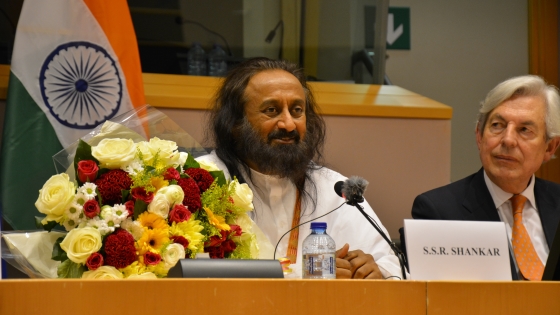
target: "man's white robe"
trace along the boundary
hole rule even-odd
[[[316,203],[316,209],[309,198],[302,203],[300,223],[319,217],[343,204],[339,209],[321,218],[313,221],[327,223],[327,232],[334,240],[338,249],[348,242],[351,250],[359,249],[372,255],[385,278],[392,276],[401,277],[401,271],[398,259],[387,243],[355,207],[345,204],[345,200],[337,195],[334,189],[335,183],[348,179],[333,170],[322,168],[311,173],[311,177],[316,186],[317,196],[307,182],[306,190],[311,192]],[[253,204],[255,209],[252,213],[252,218],[272,245],[272,252],[268,252],[264,258],[273,259],[274,249],[282,235],[291,229],[296,196],[296,189],[289,179],[266,175],[252,170],[252,181],[246,176],[247,183],[254,193]],[[310,232],[310,222],[299,227],[298,251],[296,265],[290,265],[296,277],[301,277],[302,270],[301,263],[301,243]],[[215,163],[225,173],[226,179],[230,177],[225,164],[213,153],[203,156],[197,159]],[[285,257],[287,250],[290,233],[287,233],[281,240],[276,250],[275,259]],[[378,224],[388,237],[390,236],[368,203],[365,201],[361,204],[364,209]]]

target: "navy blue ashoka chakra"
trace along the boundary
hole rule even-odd
[[[123,90],[122,81],[114,59],[110,56],[104,48],[88,42],[70,42],[59,46],[48,56],[42,66],[39,81],[43,100],[53,116],[62,124],[69,127],[79,129],[89,129],[114,116],[119,110],[122,100]]]

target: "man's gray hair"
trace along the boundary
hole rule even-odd
[[[485,99],[481,104],[478,115],[477,122],[478,131],[482,134],[490,112],[504,102],[514,97],[521,96],[539,96],[543,98],[546,105],[546,113],[545,121],[547,130],[546,134],[547,140],[560,136],[560,98],[557,88],[551,85],[547,85],[541,77],[533,75],[526,75],[511,78],[499,84],[489,92]]]

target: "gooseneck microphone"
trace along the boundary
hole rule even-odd
[[[367,180],[357,176],[353,176],[344,181],[340,181],[335,184],[334,189],[337,194],[346,200],[346,203],[350,205],[355,206],[389,245],[392,250],[394,251],[399,261],[401,268],[403,279],[406,279],[406,258],[400,249],[386,235],[374,219],[367,214],[359,203],[364,202],[363,194],[369,184]]]
[[[303,225],[304,224],[314,221],[323,217],[337,210],[342,207],[345,203],[342,203],[337,207],[330,211],[320,216],[304,222],[299,224],[294,227],[293,227],[282,235],[278,241],[275,247],[274,253],[273,255],[273,259],[276,259],[276,254],[279,244],[283,238],[285,236],[290,232],[296,228],[297,228]]]

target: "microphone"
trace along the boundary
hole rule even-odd
[[[368,181],[360,177],[356,176],[352,176],[345,181],[340,181],[335,184],[335,192],[341,197],[346,199],[349,204],[354,205],[354,203],[360,203],[364,201],[363,195],[369,183]]]
[[[406,279],[405,262],[406,258],[402,252],[386,235],[373,218],[366,213],[360,204],[364,201],[363,195],[369,183],[367,180],[357,176],[352,176],[346,180],[335,183],[334,187],[335,193],[345,199],[347,204],[355,206],[388,244],[395,253],[399,261],[401,268],[403,279]]]

